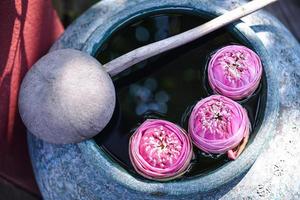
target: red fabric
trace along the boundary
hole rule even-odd
[[[28,152],[26,140],[26,133],[25,128],[20,119],[17,104],[19,88],[22,79],[29,68],[42,56],[47,52],[51,45],[63,31],[63,28],[56,13],[53,8],[50,0],[0,0],[0,177],[4,178],[9,181],[25,189],[34,193],[38,193],[38,191],[34,178]]]

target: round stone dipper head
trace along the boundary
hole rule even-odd
[[[107,124],[111,118],[115,107],[115,90],[111,79],[102,66],[96,59],[80,51],[71,49],[65,49],[52,52],[46,55],[34,64],[23,80],[21,85],[19,97],[19,110],[22,120],[29,131],[41,139],[51,143],[63,144],[79,142],[92,137],[101,131]]]
[[[231,159],[236,159],[242,152],[248,140],[250,129],[250,122],[246,110],[241,105],[226,97],[219,95],[212,95],[198,102],[193,109],[189,119],[189,133],[191,136],[193,142],[197,147],[205,152],[218,154],[227,152],[228,157]]]
[[[240,100],[249,96],[254,93],[258,86],[260,82],[262,74],[262,66],[261,61],[259,57],[255,52],[248,48],[244,46],[236,45],[230,45],[220,49],[216,53],[212,55],[208,65],[208,80],[210,85],[214,92],[225,96],[230,98],[234,100]]]
[[[142,124],[140,126],[131,137],[129,144],[129,151],[130,159],[136,171],[141,175],[149,179],[164,181],[170,180],[180,176],[185,173],[189,166],[193,153],[190,139],[183,129],[172,123],[164,120],[148,119]]]

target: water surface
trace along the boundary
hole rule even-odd
[[[136,174],[130,162],[128,152],[128,142],[130,137],[134,131],[145,119],[152,118],[164,119],[178,124],[187,130],[187,122],[190,111],[196,102],[212,94],[212,92],[208,85],[206,77],[206,64],[210,55],[219,48],[231,44],[241,44],[250,47],[243,41],[230,33],[225,29],[220,29],[198,40],[176,49],[144,61],[123,72],[113,79],[115,85],[117,97],[117,105],[112,119],[107,127],[99,134],[95,138],[96,142],[102,148],[114,159],[130,172]],[[122,55],[136,48],[144,45],[179,33],[199,25],[207,21],[204,19],[194,15],[173,12],[149,16],[145,18],[135,20],[122,27],[111,35],[100,48],[96,57],[101,63],[106,63],[113,59]],[[191,169],[181,178],[185,178],[204,174],[221,166],[229,162],[225,155],[209,155],[202,152],[194,146],[195,157],[192,162]],[[241,102],[243,106],[247,109],[252,126],[252,131],[250,139],[254,137],[263,116],[265,103],[262,99],[265,94],[263,89],[265,85],[264,77],[262,83],[257,92],[248,99]]]

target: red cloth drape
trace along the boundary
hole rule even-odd
[[[20,119],[17,103],[20,84],[27,70],[42,56],[47,52],[51,45],[63,31],[63,28],[56,13],[51,4],[51,0],[1,0],[0,3],[0,176],[16,185],[34,193],[38,193],[38,191],[34,178],[28,152],[26,140],[26,133],[25,128]]]

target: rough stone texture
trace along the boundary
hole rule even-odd
[[[300,48],[298,43],[288,31],[277,19],[264,12],[260,11],[242,19],[254,31],[268,51],[263,51],[262,44],[250,32],[243,23],[236,24],[236,28],[242,31],[263,59],[268,82],[268,102],[264,122],[253,142],[246,149],[239,159],[204,177],[199,177],[185,181],[177,181],[166,183],[160,183],[144,181],[133,177],[107,157],[105,153],[97,146],[92,139],[75,145],[52,145],[42,141],[29,134],[30,152],[37,180],[40,188],[45,199],[165,199],[259,199],[300,199],[300,172],[298,168],[300,163],[300,137],[298,136],[300,127],[299,121],[300,115],[300,75],[299,71],[300,65]],[[185,0],[181,1],[175,0],[155,0],[151,1],[139,0],[130,1],[122,0],[104,0],[93,7],[73,24],[59,41],[53,46],[52,50],[62,48],[75,48],[93,54],[98,45],[96,43],[108,34],[111,28],[123,21],[129,16],[133,16],[148,7],[156,8],[185,6],[192,8],[197,13],[197,8],[212,13],[219,13],[223,11],[215,6],[221,6],[226,9],[231,9],[239,5],[240,1],[234,0]],[[238,176],[240,172],[246,170],[255,160],[260,149],[264,149],[250,170]],[[280,101],[279,117],[276,114],[278,97]],[[218,187],[215,191],[207,193],[203,192],[214,187]],[[275,87],[278,83],[280,87],[279,94]],[[264,142],[269,139],[269,146]],[[272,63],[269,63],[268,54]],[[276,125],[276,130],[271,129]],[[229,184],[221,185],[229,181]]]
[[[111,79],[99,62],[95,59],[77,50],[65,49],[51,52],[39,60],[26,75],[21,85],[19,100],[19,109],[21,117],[28,130],[39,138],[52,143],[63,144],[83,141],[94,136],[98,133],[106,126],[110,119],[114,110],[115,102],[115,90]]]

